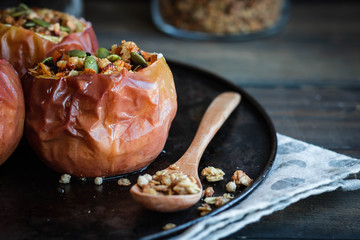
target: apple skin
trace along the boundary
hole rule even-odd
[[[152,162],[161,152],[165,144],[172,121],[176,114],[177,108],[177,96],[172,73],[165,60],[162,56],[149,66],[137,72],[130,72],[125,68],[115,74],[87,74],[62,78],[49,78],[35,77],[29,72],[25,75],[23,80],[26,106],[26,117],[25,130],[28,141],[40,158],[51,168],[61,173],[79,177],[100,177],[114,176],[141,170]]]
[[[4,163],[10,156],[14,151],[18,145],[23,135],[24,127],[25,111],[25,107],[23,91],[20,80],[17,73],[13,67],[5,59],[0,59],[0,165]]]

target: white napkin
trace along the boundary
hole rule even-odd
[[[257,221],[262,217],[283,209],[291,204],[309,196],[335,190],[341,188],[344,190],[355,190],[360,188],[360,180],[352,179],[345,179],[349,174],[360,172],[360,159],[356,159],[340,154],[279,134],[278,135],[278,151],[272,169],[261,185],[256,188],[248,197],[236,206],[217,215],[204,220],[196,224],[174,239],[205,239],[209,240],[222,238],[239,230],[249,224]]]

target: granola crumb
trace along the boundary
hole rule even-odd
[[[167,223],[167,224],[163,226],[163,230],[168,230],[176,227],[176,224],[172,223]]]
[[[152,194],[154,195],[158,194],[171,195],[176,195],[195,194],[200,192],[200,189],[195,178],[186,175],[179,171],[174,171],[162,170],[156,172],[156,174],[152,176],[148,175],[148,176],[143,175],[138,177],[137,183],[144,193]]]
[[[72,176],[68,174],[65,174],[61,175],[61,177],[59,181],[59,183],[66,184],[70,183],[71,177]]]
[[[208,197],[204,199],[204,202],[208,204],[212,204],[216,206],[216,207],[220,207],[221,206],[233,199],[235,197],[232,194],[226,193],[222,195],[224,196],[214,197]]]
[[[130,180],[126,178],[120,178],[119,180],[118,178],[117,184],[120,186],[130,186],[131,184]]]
[[[233,181],[229,182],[226,184],[226,190],[229,192],[235,192],[236,191],[236,187],[237,187],[235,182]]]
[[[178,170],[179,168],[177,165],[173,164],[169,166],[169,169],[174,170]]]
[[[95,184],[97,185],[101,185],[103,182],[103,178],[101,177],[96,177],[94,181]]]
[[[199,212],[200,210],[200,215],[203,216],[207,214],[212,211],[212,209],[210,205],[206,203],[204,204],[203,204],[199,207],[198,208]]]
[[[139,176],[137,180],[137,184],[141,187],[142,187],[148,184],[149,182],[149,181],[144,174],[143,176]]]
[[[211,187],[207,187],[204,192],[205,197],[209,197],[213,196],[214,193],[214,189]]]
[[[202,170],[201,175],[206,177],[207,181],[212,182],[220,181],[223,180],[223,177],[225,174],[221,169],[212,167],[213,166],[208,166]]]
[[[239,186],[241,185],[248,186],[252,184],[253,183],[253,179],[250,178],[244,171],[240,170],[236,170],[233,175],[231,179],[231,180],[235,182],[235,184]]]

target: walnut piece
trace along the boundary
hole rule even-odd
[[[119,180],[118,178],[117,184],[120,186],[127,186],[131,185],[131,183],[129,179],[125,178],[120,178]]]
[[[174,171],[162,170],[157,172],[152,176],[148,175],[139,176],[137,182],[138,185],[142,190],[145,193],[156,195],[158,194],[169,195],[178,195],[195,194],[200,192],[200,189],[195,178],[191,176],[190,177],[186,175],[179,171]]]
[[[236,170],[233,175],[231,179],[231,180],[235,182],[235,184],[239,186],[241,185],[248,186],[252,184],[253,182],[253,181],[246,173],[241,170]]]
[[[230,201],[230,200],[234,198],[234,196],[228,193],[226,193],[222,195],[224,196],[214,197],[208,197],[204,199],[204,202],[208,204],[212,204],[216,206],[217,207],[219,207]]]
[[[214,193],[214,189],[211,187],[207,187],[204,192],[205,197],[209,197],[213,196]]]
[[[199,207],[198,208],[199,212],[200,210],[200,215],[203,216],[207,214],[212,211],[212,209],[210,205],[206,203],[204,204],[203,204]]]
[[[220,181],[223,180],[223,177],[225,174],[221,169],[212,167],[213,166],[208,166],[202,170],[201,175],[206,177],[207,181],[212,182]]]

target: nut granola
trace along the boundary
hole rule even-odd
[[[253,183],[253,179],[250,178],[246,173],[241,170],[236,170],[233,175],[231,179],[231,180],[235,182],[235,184],[239,186],[241,185],[248,186],[252,184]]]
[[[220,181],[223,180],[223,177],[225,174],[221,169],[212,167],[213,166],[208,166],[202,170],[201,175],[206,177],[207,181],[212,182]]]
[[[195,178],[191,176],[188,176],[179,171],[174,171],[163,170],[156,172],[154,176],[147,175],[139,176],[137,183],[144,193],[155,195],[159,194],[168,195],[178,195],[195,194],[200,192],[201,190],[199,187]]]

